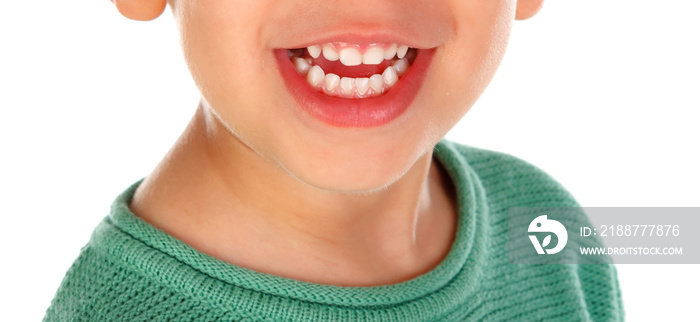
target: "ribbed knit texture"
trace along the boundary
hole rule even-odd
[[[341,287],[308,283],[257,272],[225,263],[201,253],[143,221],[129,211],[128,205],[139,183],[135,184],[117,198],[108,217],[97,227],[92,237],[66,275],[45,317],[45,321],[399,321],[463,321],[467,320],[514,321],[552,320],[567,321],[618,321],[624,318],[616,272],[613,265],[517,265],[508,263],[507,249],[508,207],[570,207],[579,205],[565,189],[544,172],[521,160],[509,155],[442,141],[435,147],[435,155],[450,176],[457,191],[459,215],[455,242],[445,260],[431,271],[414,279],[399,284],[371,287]]]

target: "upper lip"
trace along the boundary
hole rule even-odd
[[[340,31],[336,32],[326,29],[320,33],[310,33],[300,37],[294,44],[286,45],[277,48],[285,48],[289,49],[298,48],[303,48],[315,45],[320,45],[333,42],[342,42],[351,44],[368,45],[378,43],[395,43],[399,45],[406,45],[412,48],[423,49],[430,49],[438,46],[439,44],[435,42],[417,40],[416,37],[410,37],[404,32],[387,31],[386,29],[380,28],[359,32],[355,31],[356,27],[339,28]],[[352,29],[352,33],[347,31]]]
[[[438,14],[423,16],[421,10],[406,12],[402,15],[383,13],[351,12],[345,12],[341,9],[337,9],[330,13],[324,13],[323,19],[300,19],[287,15],[274,19],[261,30],[267,37],[267,46],[276,49],[286,49],[301,48],[333,42],[342,42],[363,45],[369,45],[375,43],[394,43],[420,49],[429,49],[437,47],[447,41],[454,31],[454,27],[449,20]],[[307,14],[317,16],[321,14],[313,12]]]

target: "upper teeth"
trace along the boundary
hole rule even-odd
[[[385,54],[383,49],[379,47],[371,47],[366,51],[362,57],[362,63],[368,65],[376,65],[381,63],[384,59],[384,54]]]
[[[377,65],[386,60],[392,59],[397,56],[400,59],[405,57],[408,51],[409,47],[405,45],[390,44],[386,45],[376,44],[372,44],[365,48],[364,53],[361,53],[359,46],[345,43],[328,43],[328,44],[308,46],[307,50],[310,56],[317,59],[322,54],[327,61],[340,61],[343,65],[350,66],[357,66],[361,64],[372,65]]]
[[[339,59],[339,55],[337,51],[335,51],[330,45],[326,45],[324,46],[323,47],[323,55],[327,60],[332,61],[336,61]]]
[[[314,58],[318,58],[320,55],[322,51],[321,47],[319,46],[311,46],[307,48],[307,49],[310,55]]]
[[[339,56],[341,63],[347,66],[357,66],[363,63],[363,56],[357,49],[353,48],[345,48],[340,51]]]

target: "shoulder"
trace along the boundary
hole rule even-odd
[[[580,303],[578,308],[568,307],[573,311],[582,310],[582,319],[611,321],[624,320],[624,314],[616,271],[614,265],[600,264],[554,265],[521,265],[508,263],[508,240],[515,240],[509,231],[528,231],[528,226],[535,216],[532,212],[509,212],[509,208],[520,207],[527,209],[535,209],[580,207],[578,203],[565,187],[549,174],[529,162],[507,153],[469,146],[443,140],[436,148],[438,156],[443,161],[462,168],[469,172],[473,184],[483,191],[484,200],[487,204],[488,213],[485,218],[489,249],[489,275],[493,272],[512,272],[498,278],[508,280],[503,285],[501,291],[508,294],[518,292],[519,296],[526,298],[534,294],[532,290],[523,284],[547,284],[551,290],[562,288],[558,298],[570,297],[571,302]],[[575,235],[573,228],[589,222],[585,215],[568,218],[565,223],[570,235]],[[532,247],[526,234],[516,236],[525,238],[523,250]],[[574,249],[567,249],[564,253],[577,257]],[[527,280],[516,277],[528,275]]]
[[[93,248],[87,244],[81,251],[79,255],[67,272],[49,307],[43,321],[92,320],[94,312],[91,310],[95,297],[94,290],[99,287],[99,283],[105,282],[97,277],[102,268],[100,258],[95,253]]]
[[[579,207],[578,202],[561,183],[544,171],[529,162],[510,154],[461,144],[444,140],[435,149],[451,149],[457,158],[461,158],[465,165],[474,175],[478,181],[483,187],[490,201],[498,203],[504,203],[511,207]]]
[[[579,204],[564,186],[547,173],[529,162],[510,154],[469,146],[443,140],[436,147],[436,155],[447,167],[458,168],[467,173],[477,194],[482,194],[486,212],[484,219],[484,245],[488,245],[484,273],[489,281],[502,281],[496,286],[490,283],[488,287],[498,287],[500,294],[518,294],[519,299],[551,303],[567,301],[566,307],[555,305],[540,308],[538,314],[545,316],[552,314],[560,319],[568,312],[567,320],[617,321],[625,318],[615,266],[604,264],[548,265],[510,264],[509,254],[514,248],[526,255],[528,250],[534,251],[527,233],[530,222],[540,214],[536,212],[545,209],[578,209]],[[572,237],[576,234],[575,227],[588,223],[588,218],[579,212],[563,212],[577,215],[561,220]],[[511,309],[500,313],[511,318],[528,319],[530,312],[524,312],[517,309]],[[560,253],[573,258],[572,263],[583,262],[574,248],[569,247]],[[557,296],[542,296],[535,293],[546,288]],[[534,212],[510,212],[510,208],[534,209]],[[517,242],[511,250],[509,242]],[[539,288],[534,285],[549,285],[545,288]]]

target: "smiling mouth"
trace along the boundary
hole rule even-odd
[[[421,90],[437,48],[413,48],[390,41],[366,41],[366,37],[354,37],[361,38],[362,42],[340,41],[321,42],[307,47],[278,48],[274,50],[280,73],[291,97],[296,101],[300,117],[306,122],[308,116],[334,127],[348,128],[371,128],[387,124],[405,114]]]
[[[305,79],[312,89],[328,96],[349,99],[375,98],[384,95],[397,84],[410,69],[417,55],[417,49],[394,43],[378,43],[367,45],[361,45],[342,42],[332,42],[301,48],[287,50],[287,54],[297,72]]]

